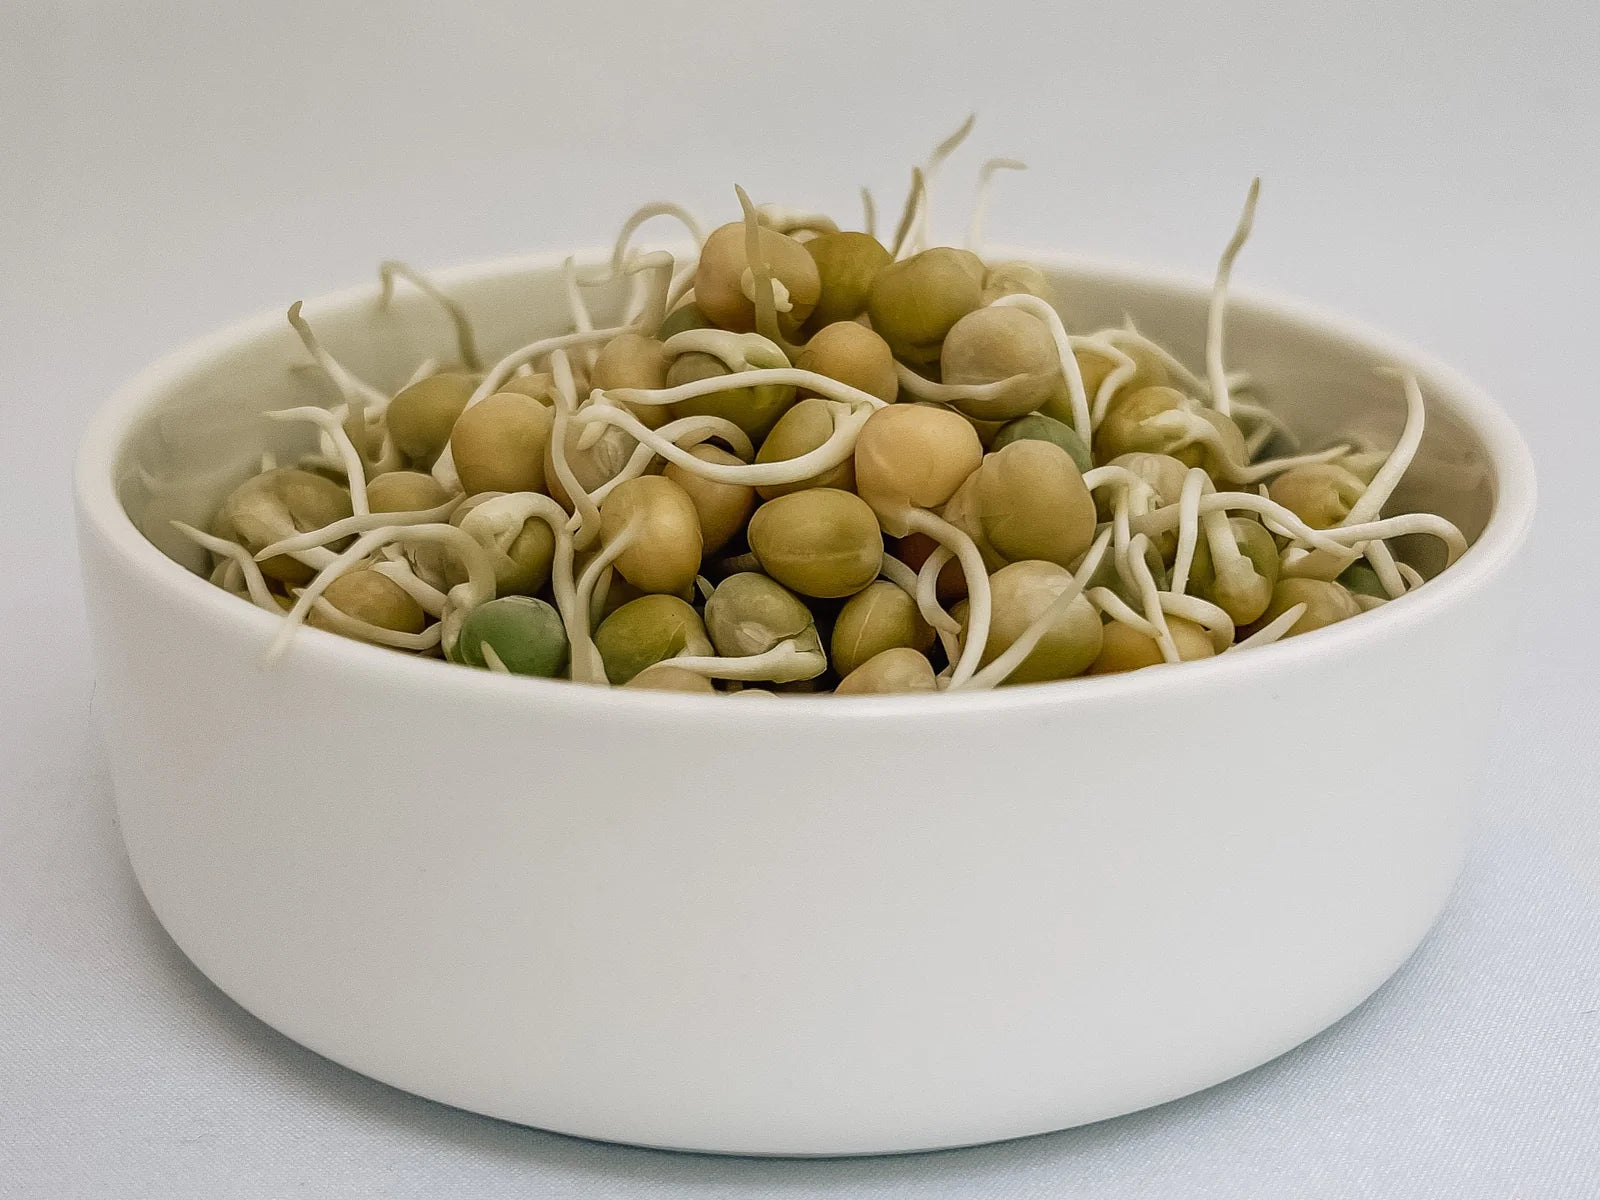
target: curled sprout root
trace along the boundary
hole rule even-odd
[[[256,561],[245,548],[236,543],[204,532],[180,521],[172,520],[171,526],[199,546],[235,568],[243,579],[249,599],[257,606],[275,614],[281,612]]]
[[[1112,344],[1093,337],[1071,337],[1070,343],[1073,350],[1085,349],[1112,362],[1113,366],[1098,387],[1092,404],[1090,424],[1092,428],[1098,429],[1118,391],[1136,375],[1138,367],[1134,359]]]
[[[668,217],[682,225],[698,248],[704,244],[706,235],[699,221],[683,207],[671,202],[652,202],[637,209],[625,219],[615,240],[609,263],[604,267],[590,270],[580,276],[579,282],[588,285],[596,285],[610,282],[624,273],[629,257],[629,245],[634,234],[647,222],[659,217]]]
[[[455,508],[459,506],[460,498],[453,498],[433,508],[402,512],[373,513],[369,512],[356,514],[320,528],[281,539],[263,548],[258,557],[262,559],[324,547],[342,539],[387,526],[399,526],[429,524],[447,521]]]
[[[912,508],[905,513],[905,522],[911,531],[924,534],[936,541],[960,563],[967,584],[969,608],[968,620],[960,656],[955,663],[950,682],[952,688],[957,687],[975,674],[987,643],[991,619],[989,577],[980,552],[969,535],[931,512]]]
[[[1113,621],[1123,624],[1155,641],[1157,635],[1156,627],[1135,611],[1119,596],[1109,588],[1095,587],[1087,590],[1084,595],[1096,608]]]
[[[437,623],[416,634],[383,628],[347,614],[321,596],[313,600],[311,608],[330,630],[358,640],[407,651],[426,651],[440,644],[443,626]]]
[[[370,512],[366,492],[365,468],[361,456],[350,439],[341,421],[332,413],[312,405],[264,413],[265,418],[278,421],[308,421],[316,425],[333,444],[347,477],[353,511],[356,516],[366,516]]]
[[[1034,376],[1024,374],[1011,376],[985,384],[947,384],[929,379],[902,363],[895,363],[897,378],[903,390],[918,399],[944,404],[954,404],[965,401],[987,401],[999,399],[1034,384]]]
[[[778,385],[809,389],[826,398],[850,405],[870,409],[885,407],[884,401],[849,384],[810,371],[789,367],[785,368],[757,368],[690,382],[666,389],[613,389],[605,393],[610,399],[632,405],[669,405],[738,388]]]
[[[268,660],[275,660],[285,651],[296,629],[304,622],[314,603],[332,583],[384,546],[396,542],[443,545],[459,555],[468,573],[468,581],[450,593],[450,600],[459,608],[472,608],[495,597],[494,565],[486,550],[469,535],[451,524],[418,526],[387,526],[368,532],[319,572],[299,594],[267,654]]]
[[[879,576],[895,584],[915,601],[918,594],[918,576],[901,560],[891,555],[885,554]],[[951,617],[951,624],[959,628]]]
[[[933,550],[916,576],[916,583],[913,596],[918,605],[920,615],[936,632],[958,639],[962,631],[960,623],[940,605],[937,596],[937,581],[944,566],[955,557],[950,550],[941,545]]]
[[[986,667],[976,673],[963,684],[952,680],[951,689],[981,690],[995,687],[1004,682],[1034,650],[1056,622],[1082,593],[1088,581],[1099,567],[1110,541],[1110,535],[1108,531],[1098,537],[1070,582],[1038,617],[1034,619],[1012,644]]]
[[[1094,336],[1119,349],[1134,349],[1152,355],[1170,377],[1174,385],[1188,394],[1203,398],[1211,397],[1211,388],[1165,347],[1140,333],[1130,317],[1124,327],[1104,330]]]
[[[386,408],[389,398],[378,389],[357,377],[342,365],[327,351],[302,315],[302,302],[297,301],[288,308],[287,319],[320,369],[334,384],[344,401],[354,409],[369,406],[381,411]]]
[[[1419,383],[1414,375],[1408,372],[1401,376],[1407,409],[1406,420],[1400,439],[1358,499],[1351,506],[1345,523],[1356,524],[1371,521],[1377,517],[1410,466],[1420,445],[1425,423],[1425,406]]]
[[[447,606],[448,600],[447,596],[416,575],[410,564],[402,559],[385,558],[375,563],[372,569],[388,578],[409,595],[430,616],[437,618],[442,616]],[[386,547],[383,553],[388,554],[393,547]]]
[[[392,302],[396,279],[402,279],[410,283],[443,309],[452,323],[456,335],[460,360],[467,369],[476,372],[483,368],[471,322],[465,310],[461,305],[438,288],[422,274],[400,261],[388,260],[379,265],[380,291],[379,306],[386,308]]]

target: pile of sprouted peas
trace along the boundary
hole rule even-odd
[[[649,204],[627,219],[608,264],[564,270],[570,322],[489,364],[480,358],[468,315],[426,279],[399,263],[382,267],[383,304],[401,279],[427,293],[456,328],[458,362],[423,362],[393,396],[345,369],[294,305],[288,319],[342,403],[267,413],[268,419],[312,425],[320,448],[288,466],[269,460],[225,498],[207,531],[177,526],[214,557],[212,581],[283,618],[272,652],[280,654],[302,622],[365,642],[496,672],[634,688],[740,695],[972,691],[1207,658],[1318,629],[1387,602],[1424,582],[1386,543],[1408,533],[1441,539],[1449,563],[1467,548],[1461,533],[1441,516],[1381,513],[1415,454],[1423,431],[1423,397],[1414,377],[1395,377],[1407,421],[1396,446],[1376,450],[1349,444],[1269,458],[1294,438],[1223,361],[1226,283],[1254,219],[1256,184],[1218,266],[1200,374],[1131,326],[1069,334],[1038,268],[980,256],[984,200],[1000,159],[983,164],[967,249],[927,245],[928,187],[971,121],[917,169],[898,227],[882,241],[865,191],[866,231],[843,231],[824,215],[754,204],[738,189],[742,217],[709,232],[675,204]],[[680,222],[699,249],[691,258],[630,247],[638,227],[656,217]],[[585,290],[624,283],[631,296],[622,323],[597,329]]]

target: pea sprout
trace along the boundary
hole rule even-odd
[[[633,236],[644,224],[659,217],[668,217],[682,225],[697,247],[704,244],[706,235],[699,221],[683,207],[671,202],[652,202],[639,207],[625,219],[614,241],[613,248],[608,264],[580,274],[580,282],[587,284],[603,284],[611,281],[623,274],[629,258],[630,243]]]
[[[450,319],[456,334],[460,361],[469,371],[478,371],[483,368],[471,322],[464,308],[438,288],[422,274],[399,261],[389,260],[379,265],[380,289],[379,306],[386,309],[392,301],[396,279],[404,279],[439,305]]]
[[[272,595],[257,562],[245,548],[232,541],[209,534],[180,521],[172,520],[171,526],[195,543],[235,569],[244,581],[249,599],[257,606],[273,613],[279,613],[281,609]]]
[[[763,204],[758,207],[757,215],[761,224],[778,232],[789,235],[801,232],[815,234],[834,233],[839,232],[839,225],[827,214],[772,204]]]
[[[1298,622],[1309,608],[1303,601],[1292,606],[1262,628],[1227,648],[1226,653],[1251,647],[1266,645],[1282,639]]]
[[[1200,515],[1199,502],[1204,489],[1210,484],[1210,477],[1202,468],[1194,467],[1186,475],[1179,503],[1179,534],[1175,559],[1171,576],[1170,591],[1177,596],[1182,596],[1186,588],[1200,529]]]
[[[1214,407],[1225,416],[1231,412],[1228,378],[1223,363],[1223,329],[1226,306],[1226,293],[1234,262],[1245,243],[1253,227],[1260,188],[1260,179],[1252,180],[1238,224],[1219,261],[1208,314],[1206,345],[1206,366]]]
[[[709,233],[680,205],[654,201],[626,216],[604,261],[561,266],[568,328],[525,330],[520,346],[480,345],[471,312],[422,273],[394,259],[380,264],[378,307],[388,308],[401,281],[416,288],[452,322],[459,366],[431,358],[383,365],[406,383],[391,395],[357,376],[323,343],[295,303],[287,318],[312,361],[288,369],[323,375],[338,397],[263,415],[315,428],[315,445],[295,459],[257,452],[244,481],[220,463],[213,482],[234,484],[205,529],[173,521],[174,530],[206,554],[203,576],[282,620],[266,654],[276,659],[302,623],[380,647],[495,672],[730,696],[784,691],[974,691],[1179,662],[1264,645],[1381,607],[1426,584],[1403,538],[1434,538],[1447,570],[1469,547],[1460,529],[1437,513],[1387,511],[1424,447],[1426,406],[1421,380],[1400,371],[1405,424],[1387,451],[1347,437],[1307,443],[1273,406],[1273,381],[1224,360],[1228,289],[1260,198],[1255,180],[1212,282],[1200,373],[1126,317],[1121,327],[1071,330],[1051,302],[1051,277],[1029,262],[986,263],[979,255],[996,174],[1024,164],[990,157],[979,166],[963,249],[929,245],[933,192],[945,163],[973,129],[970,117],[917,167],[892,237],[880,244],[872,190],[861,188],[863,232],[844,232],[831,215],[736,194],[737,213]],[[682,225],[694,247],[657,248],[638,237],[657,218]]]
[[[437,618],[443,615],[447,602],[447,596],[416,575],[410,564],[402,559],[383,559],[374,563],[372,569],[388,578],[414,599],[422,609],[431,616]],[[393,551],[394,547],[387,547],[381,552],[386,554]]]
[[[340,540],[386,526],[399,526],[436,523],[446,521],[461,501],[460,497],[454,497],[433,508],[401,512],[359,513],[322,527],[281,539],[266,546],[260,553],[262,557],[271,557],[324,547]]]
[[[1124,327],[1103,330],[1094,336],[1119,349],[1135,349],[1153,356],[1170,376],[1174,384],[1190,395],[1209,399],[1212,389],[1165,347],[1140,333],[1129,316]]]
[[[984,227],[990,191],[994,175],[1002,170],[1025,171],[1028,165],[1018,160],[1010,158],[991,158],[984,161],[980,168],[973,207],[966,240],[966,247],[976,253],[982,253]]]
[[[350,615],[335,606],[324,597],[319,596],[312,601],[311,610],[330,630],[351,638],[395,649],[410,651],[427,651],[441,643],[442,625],[435,623],[418,634],[387,629]]]
[[[899,559],[891,555],[885,554],[879,574],[885,579],[894,583],[915,600],[918,589],[917,574]]]
[[[1156,627],[1130,607],[1123,599],[1107,587],[1095,587],[1087,590],[1084,594],[1091,603],[1111,620],[1124,625],[1154,640],[1157,636]]]
[[[302,315],[303,302],[295,301],[288,310],[287,319],[320,369],[335,386],[346,404],[358,411],[364,406],[371,406],[380,411],[387,406],[389,398],[372,385],[361,380],[336,360],[324,347]]]
[[[1072,351],[1070,341],[1059,314],[1044,299],[1026,294],[1012,294],[993,301],[996,306],[1017,307],[1037,317],[1046,324],[1053,338],[1069,393],[1074,429],[1085,442],[1089,441],[1093,431],[1090,411],[1081,370]]]
[[[333,583],[382,546],[396,542],[442,544],[460,556],[468,572],[468,582],[453,590],[448,598],[458,609],[469,608],[493,598],[495,591],[493,564],[482,547],[468,535],[453,525],[438,524],[419,526],[386,526],[362,535],[352,546],[321,570],[299,594],[267,654],[269,662],[281,656],[299,625],[304,622],[313,604]]]
[[[1082,592],[1103,558],[1110,538],[1109,533],[1102,533],[1090,548],[1082,564],[1069,583],[1019,637],[987,666],[962,684],[952,677],[951,690],[980,690],[994,687],[1004,682],[1034,650],[1051,628],[1055,621]]]
[[[329,411],[312,406],[303,406],[294,408],[263,413],[267,419],[277,421],[308,421],[316,426],[334,445],[347,478],[355,516],[366,516],[369,512],[366,490],[365,471],[361,456],[350,439],[341,421]]]
[[[921,173],[921,186],[916,189],[918,200],[917,213],[912,232],[912,248],[917,249],[927,244],[931,213],[930,194],[939,173],[946,160],[963,144],[975,125],[977,113],[970,114],[954,132],[935,146],[922,166]]]
[[[912,168],[911,185],[905,205],[890,244],[891,256],[897,261],[910,252],[913,238],[913,227],[925,198],[926,182],[921,167]]]

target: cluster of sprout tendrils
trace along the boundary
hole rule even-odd
[[[425,360],[393,391],[364,380],[329,351],[295,303],[287,320],[339,400],[267,413],[273,421],[307,427],[316,445],[293,469],[264,458],[261,473],[229,497],[213,530],[174,526],[215,560],[212,580],[283,618],[268,655],[281,655],[302,622],[409,653],[438,654],[503,674],[562,674],[577,682],[615,685],[664,665],[685,688],[808,687],[831,666],[823,635],[874,579],[899,601],[875,600],[894,621],[857,639],[926,656],[863,663],[840,690],[984,690],[1013,681],[1128,669],[1260,646],[1401,597],[1424,580],[1389,544],[1419,534],[1442,544],[1446,566],[1466,551],[1466,538],[1443,516],[1384,512],[1421,447],[1426,407],[1418,379],[1401,374],[1405,427],[1388,453],[1360,452],[1349,442],[1303,452],[1247,372],[1229,372],[1223,352],[1229,278],[1256,219],[1258,179],[1219,259],[1205,323],[1202,374],[1133,324],[1072,333],[1036,269],[982,259],[989,191],[998,172],[1025,169],[1016,159],[989,158],[980,165],[964,252],[930,246],[930,189],[974,125],[970,117],[917,168],[892,238],[879,244],[872,192],[861,189],[866,232],[844,231],[826,214],[756,202],[738,186],[739,218],[710,233],[679,205],[651,202],[626,217],[604,262],[562,269],[569,326],[485,361],[467,309],[424,275],[397,261],[380,265],[379,309],[392,310],[400,282],[415,288],[450,322],[456,360]],[[640,228],[659,218],[680,224],[694,252],[635,248]],[[728,616],[740,587],[764,615]],[[608,286],[606,324],[588,293]],[[755,574],[778,592],[734,582]]]

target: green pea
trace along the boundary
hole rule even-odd
[[[844,597],[861,590],[876,578],[882,562],[883,546],[878,522],[871,507],[856,494],[829,488],[815,488],[769,499],[754,513],[747,531],[750,546],[764,570],[775,579],[803,595],[821,598]]]
[[[703,546],[699,515],[688,493],[666,476],[644,475],[629,480],[616,487],[601,505],[601,536],[606,545],[627,537],[628,545],[615,560],[615,570],[631,583],[647,592],[677,594],[691,587],[702,558]]]
[[[859,694],[931,693],[937,690],[936,678],[931,664],[925,655],[912,648],[902,646],[885,649],[866,661],[844,676],[835,689],[835,695]]]
[[[1054,563],[1031,560],[1009,564],[991,576],[991,626],[981,661],[985,666],[1009,648],[1036,619],[1040,618],[1071,581],[1072,573]],[[1048,681],[1080,675],[1099,657],[1103,639],[1100,613],[1080,594],[1052,621],[1049,630],[1006,681],[1011,684]]]
[[[627,465],[638,445],[632,435],[615,426],[607,426],[597,442],[587,450],[579,450],[578,445],[584,429],[575,423],[568,423],[564,440],[567,465],[584,491],[591,493],[620,473]],[[545,480],[547,493],[571,513],[574,506],[554,464],[555,439],[552,435],[545,452]]]
[[[913,366],[929,366],[938,362],[944,338],[959,320],[981,306],[983,266],[974,254],[940,246],[883,267],[874,278],[869,294],[867,311],[874,330],[886,340],[897,357]]]
[[[830,641],[832,666],[841,675],[848,675],[870,659],[891,648],[905,646],[924,654],[933,644],[934,632],[922,618],[914,599],[900,586],[885,580],[877,580],[847,600],[836,617]]]
[[[426,624],[426,614],[417,602],[395,582],[376,570],[358,568],[334,580],[323,593],[323,598],[335,608],[353,618],[383,629],[414,634],[421,633]],[[314,609],[307,619],[310,624],[325,628],[330,627],[324,618]]]
[[[1254,625],[1258,629],[1267,625],[1297,604],[1305,603],[1308,607],[1285,636],[1292,636],[1316,630],[1359,614],[1362,610],[1348,591],[1338,583],[1308,578],[1290,577],[1279,580],[1273,591],[1270,603]]]
[[[219,527],[253,553],[293,534],[315,530],[352,515],[349,490],[324,476],[296,468],[276,468],[247,479],[225,499],[218,513]],[[263,574],[293,586],[308,583],[315,572],[289,555],[279,555],[260,563]]]
[[[743,291],[743,275],[751,265],[746,252],[746,228],[743,220],[723,225],[710,234],[703,245],[695,273],[695,303],[719,328],[747,332],[755,328],[754,304]],[[816,263],[800,242],[769,227],[760,228],[757,246],[776,283],[781,284],[789,300],[789,310],[776,314],[781,333],[792,338],[802,323],[810,316],[820,296],[820,280]]]
[[[910,509],[938,509],[945,505],[980,464],[983,452],[977,436],[963,416],[940,406],[895,404],[876,410],[863,425],[857,439],[854,455],[857,492],[873,509],[886,530],[897,537],[907,534],[906,518]]]
[[[518,372],[500,384],[498,389],[500,393],[515,393],[528,396],[538,400],[548,406],[554,406],[556,395],[556,389],[552,375],[548,372]]]
[[[532,517],[513,524],[498,515],[500,493],[486,493],[464,499],[449,520],[485,547],[494,563],[497,595],[535,594],[549,582],[554,554],[554,534],[544,521]],[[467,577],[461,558],[442,546],[422,545],[412,551],[412,559],[423,576],[443,584],[445,590],[465,581]]]
[[[698,515],[702,538],[702,554],[715,554],[743,530],[756,503],[756,490],[752,487],[709,479],[676,463],[669,463],[664,470],[664,477],[679,485],[689,497]],[[722,465],[742,465],[742,460],[718,446],[703,443],[689,448],[691,456],[701,461]]]
[[[452,661],[480,668],[487,666],[483,649],[487,644],[512,674],[553,678],[564,670],[568,659],[569,645],[561,618],[550,604],[538,598],[523,596],[509,596],[488,601],[469,612],[463,620],[456,642],[449,655]]]
[[[450,497],[450,492],[429,474],[416,471],[400,470],[378,474],[368,481],[366,494],[370,511],[377,513],[410,512],[435,508],[445,503]]]
[[[1154,491],[1157,500],[1151,507],[1160,507],[1178,503],[1189,468],[1182,462],[1168,454],[1145,452],[1132,452],[1112,458],[1107,465],[1122,467],[1136,476]],[[1104,487],[1096,495],[1097,510],[1100,521],[1112,520],[1113,502],[1118,490]]]
[[[994,565],[1038,558],[1064,567],[1081,556],[1095,536],[1095,504],[1071,455],[1050,441],[1017,440],[986,456],[948,504],[944,517],[971,535]]]
[[[1053,303],[1053,290],[1043,272],[1031,263],[1019,260],[1009,260],[995,264],[986,271],[983,282],[983,303],[988,306],[995,300],[1012,294],[1029,294]]]
[[[765,653],[786,640],[797,640],[801,649],[821,652],[822,646],[811,611],[795,594],[770,577],[753,572],[742,572],[731,575],[718,584],[706,602],[704,618],[706,629],[718,654],[725,657],[747,657]]]
[[[764,439],[782,415],[795,401],[795,390],[792,386],[771,384],[752,387],[735,387],[676,403],[671,406],[673,417],[710,416],[726,419],[737,425],[756,442]],[[668,370],[666,382],[671,387],[732,374],[728,366],[715,356],[699,352],[690,352],[676,356]]]
[[[453,461],[466,494],[486,492],[544,491],[545,484],[545,461],[553,420],[553,411],[540,400],[522,393],[498,392],[459,414],[449,437]]]
[[[1200,406],[1175,388],[1151,386],[1132,391],[1124,389],[1114,398],[1094,435],[1093,448],[1096,461],[1108,462],[1122,455],[1139,451],[1173,456],[1186,466],[1199,465],[1203,448],[1186,443],[1186,436],[1178,432],[1156,429],[1146,423],[1151,418],[1172,411],[1195,412]]]
[[[658,336],[663,342],[678,333],[693,329],[710,328],[712,323],[695,303],[691,302],[681,306],[667,315],[662,324]]]
[[[1002,425],[991,443],[991,450],[998,451],[1015,441],[1034,440],[1050,442],[1068,453],[1081,474],[1089,471],[1093,465],[1089,449],[1071,426],[1057,419],[1035,412],[1012,420]]]
[[[591,373],[590,387],[604,390],[630,388],[645,390],[658,390],[665,387],[669,360],[661,341],[631,330],[615,336],[600,350]],[[624,408],[648,427],[654,429],[666,423],[670,415],[666,405],[624,404]]]
[[[406,387],[391,400],[386,413],[387,428],[396,448],[410,460],[423,466],[431,466],[450,439],[451,432],[478,383],[477,376],[458,372],[440,372]]]
[[[674,595],[651,594],[624,604],[602,622],[593,638],[603,661],[608,678],[615,685],[627,684],[648,667],[680,655],[702,656],[711,654],[713,649],[700,616],[692,606]]]
[[[851,321],[865,311],[871,286],[879,271],[892,261],[892,255],[876,238],[863,232],[845,231],[820,235],[802,244],[815,262],[820,284],[820,296],[807,325],[816,331],[834,322]]]
[[[1104,625],[1102,632],[1102,648],[1087,674],[1121,673],[1163,663],[1165,659],[1155,638],[1116,621]],[[1197,623],[1169,615],[1166,619],[1168,631],[1178,651],[1180,661],[1189,661],[1214,656],[1217,650],[1208,632]]]
[[[944,384],[977,387],[1017,377],[1022,377],[995,397],[957,401],[955,406],[968,415],[981,420],[1010,420],[1032,411],[1065,386],[1053,337],[1047,325],[1032,314],[1015,307],[987,307],[966,314],[951,327],[941,348],[941,376]]]
[[[828,401],[816,397],[800,400],[779,419],[763,442],[756,457],[757,463],[770,463],[794,459],[821,447],[833,433],[835,425],[833,411]],[[853,491],[856,485],[853,458],[847,458],[834,468],[792,483],[761,485],[755,489],[764,500],[809,488],[824,487]]]
[[[1335,463],[1320,463],[1294,467],[1280,475],[1269,484],[1268,490],[1271,500],[1286,507],[1313,529],[1327,529],[1338,525],[1346,519],[1353,505],[1365,493],[1366,485],[1356,474]]]
[[[1238,626],[1247,625],[1259,618],[1269,605],[1280,571],[1280,562],[1276,542],[1270,533],[1256,520],[1240,516],[1229,518],[1229,524],[1240,549],[1252,569],[1221,580],[1216,576],[1209,540],[1202,522],[1189,575],[1189,591],[1223,608]]]
[[[1391,597],[1373,567],[1366,560],[1358,560],[1345,569],[1337,578],[1338,582],[1354,595],[1362,595],[1387,600]]]
[[[840,321],[820,329],[803,348],[795,364],[799,369],[827,376],[872,395],[888,404],[895,403],[900,389],[892,352],[882,337],[855,321]]]

